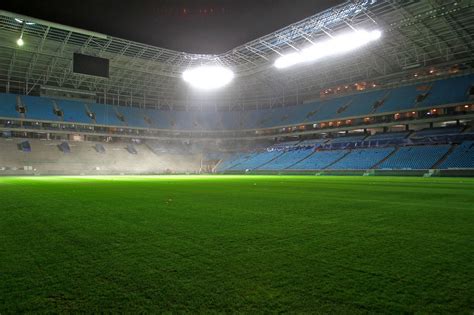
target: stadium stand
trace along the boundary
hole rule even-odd
[[[411,131],[405,131],[378,133],[368,136],[364,134],[331,138],[281,142],[273,145],[264,151],[260,150],[248,153],[237,153],[224,158],[215,170],[219,172],[252,170],[261,171],[332,170],[336,171],[347,170],[412,170],[473,168],[474,158],[474,135],[469,128],[461,125],[421,129],[415,133]],[[450,135],[456,142],[447,142],[445,138],[439,138],[439,135]],[[423,140],[428,137],[429,141]]]
[[[75,101],[67,100],[56,100],[56,102],[61,109],[63,110],[64,114],[64,121],[80,123],[89,124],[93,122],[91,118],[87,116],[87,112],[83,103]]]
[[[306,139],[308,140],[304,140],[298,143],[298,146],[302,146],[317,147],[323,146],[329,139]]]
[[[459,126],[453,126],[451,127],[445,127],[431,128],[427,128],[417,131],[413,134],[412,138],[416,138],[429,137],[444,135],[451,135],[460,133],[462,131],[463,127]]]
[[[29,139],[28,141],[31,145],[31,154],[22,149],[17,145],[26,141],[22,139],[0,139],[0,175],[23,174],[92,174],[116,174],[120,173],[131,174],[166,173],[171,172],[184,173],[199,171],[200,160],[198,156],[190,154],[184,155],[164,152],[158,155],[151,151],[147,145],[140,144],[136,155],[130,154],[122,143],[111,143],[75,142],[69,143],[70,153],[66,155],[56,148],[64,142],[53,140],[45,140]],[[32,171],[25,171],[25,166],[32,166]]]
[[[332,148],[342,148],[348,146],[352,144],[361,143],[367,135],[363,134],[365,135],[358,135],[348,136],[338,137],[333,139],[328,142],[326,146],[328,146]]]
[[[54,113],[54,108],[53,103],[50,99],[46,98],[27,96],[22,96],[21,99],[23,104],[26,106],[27,110],[25,117],[27,119],[31,119],[49,121],[58,121],[59,117]]]
[[[307,158],[297,163],[290,167],[290,169],[299,170],[315,170],[324,169],[336,162],[342,158],[351,151],[347,150],[335,150],[329,151],[318,151],[311,155]]]
[[[469,102],[469,87],[474,84],[474,75],[467,75],[461,77],[457,77],[387,89],[370,91],[315,101],[307,104],[269,109],[248,110],[244,112],[236,111],[184,111],[149,109],[92,103],[84,103],[66,100],[55,100],[64,113],[64,121],[79,123],[94,123],[87,115],[88,110],[95,116],[95,123],[99,125],[122,126],[132,126],[138,128],[149,128],[179,130],[257,129],[293,125],[310,122],[317,122],[351,118],[373,114],[375,103],[379,102],[375,114],[389,113],[427,108],[441,104],[463,104]],[[35,96],[21,96],[23,102],[27,108],[26,119],[32,119],[40,121],[59,121],[58,116],[53,113],[53,100],[45,97],[40,98]],[[19,119],[19,114],[15,109],[16,95],[12,94],[0,94],[0,117]],[[420,95],[426,95],[421,101]],[[145,116],[150,120],[147,124]]]
[[[293,149],[285,152],[268,163],[258,168],[260,170],[282,170],[287,168],[306,158],[314,152],[312,148],[299,148],[297,149]]]
[[[0,94],[0,117],[11,118],[18,118],[19,116],[15,109],[16,103],[16,95],[12,94]]]
[[[429,169],[446,154],[447,154],[450,148],[450,145],[423,145],[421,146],[410,146],[402,147],[385,161],[377,167],[381,169]]]
[[[262,166],[279,156],[284,152],[275,150],[274,151],[270,151],[256,152],[246,156],[238,160],[236,164],[227,170],[252,170],[257,169]]]
[[[379,133],[369,136],[364,140],[366,141],[370,141],[389,140],[397,140],[406,138],[410,133],[409,131],[404,131],[400,132],[395,132]]]
[[[441,169],[462,168],[474,168],[474,141],[466,141],[456,147],[453,152],[437,167]]]
[[[216,171],[218,172],[222,172],[230,169],[240,163],[248,155],[244,153],[237,153],[237,154],[229,156],[229,157],[221,161],[216,167]]]
[[[388,148],[364,149],[354,149],[340,160],[328,167],[328,169],[369,169],[385,158],[395,150],[392,146]]]

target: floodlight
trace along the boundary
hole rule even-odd
[[[19,47],[20,45],[20,47],[24,45],[24,40],[22,39],[22,35],[16,42]]]
[[[284,55],[276,60],[275,63],[275,67],[280,68],[285,68],[299,63],[303,61],[302,58],[302,56],[298,53],[289,53],[291,54]]]
[[[379,30],[368,31],[362,30],[358,30],[345,34],[336,36],[328,40],[313,44],[312,46],[303,49],[299,52],[291,53],[280,57],[275,61],[274,66],[277,68],[286,68],[299,63],[315,61],[323,58],[329,56],[343,54],[361,47],[373,41],[377,40],[382,36],[382,32]]]
[[[21,19],[17,18],[16,18],[14,20],[19,23],[22,24],[25,22]],[[28,22],[27,20],[26,25],[33,25],[36,23],[32,22]]]
[[[190,84],[192,87],[203,90],[209,90],[219,88],[224,86],[231,82],[235,74],[230,69],[220,66],[199,66],[199,67],[188,69],[183,72],[183,80]]]

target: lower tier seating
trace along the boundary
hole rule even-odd
[[[248,170],[246,169],[252,170],[256,169],[272,160],[283,153],[282,151],[262,151],[264,152],[260,152],[249,155],[247,158],[243,158],[240,162],[229,169],[230,170]]]
[[[282,170],[287,168],[310,155],[314,152],[312,148],[303,148],[299,149],[288,151],[281,155],[276,158],[270,162],[258,168],[260,170]]]
[[[371,168],[379,162],[385,158],[396,149],[392,147],[387,148],[367,149],[354,149],[342,159],[330,166],[329,169],[367,169]]]
[[[318,149],[311,147],[299,147],[282,150],[267,151],[232,155],[220,163],[217,168],[218,172],[232,170],[236,171],[241,170],[349,170],[383,169],[388,170],[408,170],[441,169],[474,168],[474,141],[470,140],[457,145],[446,144],[430,145],[414,145],[398,147],[392,145],[384,147],[336,150]]]
[[[427,145],[423,146],[412,146],[402,147],[389,158],[378,166],[379,169],[428,169],[434,166],[450,149],[450,145]]]
[[[290,169],[298,170],[319,169],[323,169],[327,167],[343,157],[344,156],[349,153],[349,150],[328,150],[326,151],[318,151],[309,157],[290,167]]]
[[[474,141],[464,141],[461,145],[457,146],[449,156],[439,166],[440,169],[461,168],[474,168]]]

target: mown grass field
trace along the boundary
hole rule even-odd
[[[204,313],[227,312],[259,313],[268,312],[348,313],[473,313],[474,305],[474,180],[449,178],[260,176],[164,176],[160,177],[102,177],[92,178],[70,177],[0,178],[0,314],[27,312],[181,312]]]

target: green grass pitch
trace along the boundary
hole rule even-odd
[[[447,178],[266,176],[165,176],[161,177],[0,177],[0,314],[27,312],[175,312],[209,313],[232,312],[255,313],[275,312],[316,313],[473,313],[474,307],[474,179]]]

